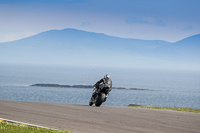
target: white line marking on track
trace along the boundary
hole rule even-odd
[[[13,123],[25,124],[26,125],[35,127],[49,129],[53,130],[57,130],[59,129],[55,129],[47,127],[36,125],[28,123],[21,122],[13,120],[6,119],[2,118],[0,118],[0,122],[3,121],[5,121]]]

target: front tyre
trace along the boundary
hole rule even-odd
[[[91,102],[89,102],[89,106],[92,106],[94,104]]]
[[[89,102],[89,106],[92,106],[94,102],[94,98],[92,96]]]

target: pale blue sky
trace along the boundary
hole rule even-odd
[[[5,42],[19,39],[40,33],[41,32],[54,29],[59,29],[72,28],[99,33],[125,38],[133,38],[151,40],[163,40],[171,42],[175,42],[187,37],[197,34],[200,34],[200,0],[0,0],[0,42]]]

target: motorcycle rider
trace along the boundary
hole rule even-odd
[[[109,75],[107,74],[103,77],[105,78],[103,78],[97,82],[96,83],[94,86],[94,88],[92,96],[90,101],[91,105],[90,103],[91,106],[94,102],[94,98],[95,100],[96,95],[100,90],[105,89],[105,93],[106,95],[105,102],[108,96],[110,91],[111,91],[112,85],[112,80],[111,80]]]

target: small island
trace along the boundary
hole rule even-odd
[[[53,87],[68,88],[93,88],[93,85],[65,85],[55,84],[51,84],[37,83],[38,84],[33,84],[29,86],[43,87]],[[136,88],[132,88],[118,87],[112,87],[112,89],[119,89],[123,90],[127,89],[132,90],[137,90],[150,91],[149,89],[144,89]]]
[[[93,88],[93,86],[91,85],[66,85],[52,84],[44,84],[41,83],[37,84],[29,85],[31,86],[44,87],[56,87],[69,88]]]
[[[146,89],[136,88],[128,88],[131,90],[139,90],[146,91],[150,91],[150,89]]]

